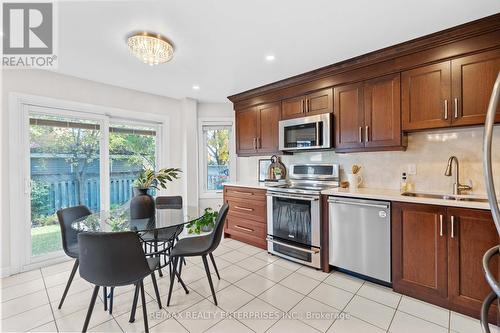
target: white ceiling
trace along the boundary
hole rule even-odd
[[[190,97],[207,102],[227,102],[227,96],[414,38],[499,12],[500,0],[415,0],[411,1],[391,0],[360,0],[354,1],[316,0],[151,0],[147,1],[71,1],[58,3],[59,72],[70,75],[132,89],[177,98]],[[163,34],[173,41],[175,48],[174,58],[168,63],[153,67],[144,64],[129,54],[126,44],[126,35],[139,30],[146,30]],[[275,54],[276,60],[270,63],[264,59],[267,54]],[[194,84],[201,86],[197,92],[191,88]]]

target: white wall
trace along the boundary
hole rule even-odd
[[[406,171],[409,163],[416,164],[417,173],[413,178],[417,191],[451,192],[454,177],[448,177],[444,176],[448,158],[454,154],[458,157],[460,164],[460,179],[462,183],[467,184],[469,179],[473,182],[473,193],[485,194],[485,186],[482,169],[482,143],[483,127],[441,130],[413,133],[409,135],[408,149],[404,151],[386,152],[373,152],[338,154],[331,152],[302,153],[282,156],[282,160],[287,167],[291,164],[308,162],[339,163],[341,167],[341,179],[345,179],[345,169],[350,169],[353,163],[362,166],[361,173],[364,179],[363,187],[391,189],[399,189],[401,172]],[[238,181],[256,181],[258,173],[258,158],[269,158],[269,155],[264,157],[238,158]],[[500,126],[496,126],[494,133],[493,150],[493,157],[495,184],[500,188],[500,134]]]
[[[10,258],[10,230],[8,190],[7,190],[9,175],[9,148],[8,144],[10,131],[8,126],[9,120],[8,99],[9,93],[13,92],[46,97],[134,111],[168,116],[170,124],[169,128],[164,128],[164,136],[165,142],[168,146],[168,166],[181,167],[187,163],[184,150],[186,146],[169,143],[176,142],[184,135],[183,129],[182,105],[192,103],[117,87],[41,70],[3,70],[2,75],[2,102],[1,120],[0,151],[2,160],[0,184],[2,189],[0,198],[0,215],[1,221],[0,252],[0,275],[9,274]],[[182,194],[184,190],[183,185],[185,178],[172,184],[169,192],[173,194]],[[194,113],[196,116],[196,103],[194,103]]]

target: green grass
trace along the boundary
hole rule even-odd
[[[32,246],[32,255],[35,256],[48,253],[55,251],[61,250],[62,246],[61,240],[60,229],[59,225],[56,224],[52,225],[39,227],[35,227],[31,229]]]

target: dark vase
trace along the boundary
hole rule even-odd
[[[148,193],[148,189],[133,188],[133,192],[134,196],[131,200],[130,205],[130,215],[131,219],[144,219],[153,217],[155,214],[155,201],[153,197]]]

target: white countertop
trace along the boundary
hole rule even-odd
[[[429,204],[447,206],[479,209],[490,210],[489,203],[454,200],[449,200],[428,198],[404,196],[397,190],[365,188],[360,188],[356,190],[352,190],[340,188],[322,191],[322,194],[326,195],[335,196],[381,200],[414,203]],[[460,197],[476,197],[485,198],[485,196],[464,195]],[[439,195],[444,193],[435,193]]]

